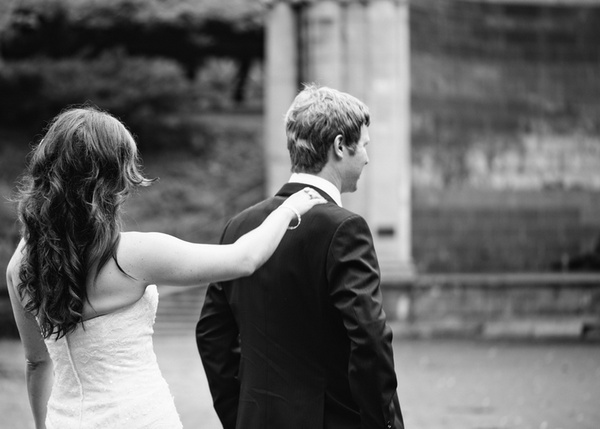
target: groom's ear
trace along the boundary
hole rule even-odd
[[[335,138],[332,147],[332,151],[335,158],[335,159],[340,160],[344,157],[344,151],[345,149],[343,136],[341,134],[337,134]]]

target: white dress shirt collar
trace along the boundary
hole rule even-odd
[[[314,186],[320,189],[328,194],[334,201],[338,206],[342,207],[341,194],[339,190],[334,184],[327,180],[323,178],[311,174],[303,173],[293,173],[288,181],[291,183],[301,183]]]

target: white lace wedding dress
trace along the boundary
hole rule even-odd
[[[153,327],[158,301],[157,286],[149,286],[141,300],[116,312],[88,320],[83,326],[59,340],[47,339],[46,343],[54,365],[54,383],[48,405],[46,424],[47,429],[114,429],[120,428],[135,429],[167,429],[182,428],[169,388],[158,367],[152,341]]]

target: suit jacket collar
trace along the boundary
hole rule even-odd
[[[308,173],[293,173],[288,181],[289,182],[293,182],[302,183],[314,187],[323,191],[331,196],[338,205],[342,206],[341,194],[340,191],[333,183],[326,179],[319,176]]]
[[[276,196],[284,197],[286,198],[290,196],[294,193],[299,191],[306,187],[310,187],[314,189],[324,198],[328,201],[337,205],[337,204],[331,196],[321,189],[315,186],[309,185],[302,183],[294,182],[290,182],[283,185],[281,189],[277,192]]]

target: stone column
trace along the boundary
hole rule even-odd
[[[265,69],[265,150],[267,174],[267,195],[274,195],[289,177],[291,165],[287,149],[284,122],[284,116],[297,93],[299,81],[298,68],[299,59],[298,52],[298,37],[297,18],[291,5],[287,2],[280,1],[273,3],[267,14],[266,35],[266,51],[267,59]]]
[[[267,120],[267,160],[269,191],[271,195],[289,176],[289,166],[282,119],[299,87],[300,80],[329,86],[349,93],[364,101],[370,107],[372,122],[369,130],[372,143],[368,146],[371,162],[364,170],[357,193],[342,195],[345,207],[364,216],[372,229],[382,270],[382,280],[390,285],[412,274],[410,206],[411,175],[410,140],[410,96],[408,0],[328,0],[301,2],[290,0],[271,1],[271,8],[268,13],[266,98]]]
[[[399,259],[403,265],[396,267],[401,271],[401,275],[415,275],[415,270],[412,258],[412,225],[411,218],[412,202],[411,197],[412,183],[411,138],[411,109],[410,56],[410,29],[409,0],[401,0],[397,9],[397,54],[396,59],[397,63],[398,107],[398,134],[397,138],[398,146],[398,186],[397,190],[398,200],[398,213],[397,224],[399,241],[397,250]]]
[[[367,218],[373,230],[382,270],[382,280],[394,282],[412,271],[410,216],[411,163],[410,154],[410,111],[409,58],[408,5],[405,1],[391,0],[374,0],[368,3],[367,14],[369,46],[367,63],[369,64],[368,77],[369,89],[365,100],[371,110],[372,122],[370,129],[371,143],[369,147],[371,162],[367,167],[369,203]]]
[[[342,89],[368,104],[370,58],[369,59],[370,41],[368,34],[369,29],[367,12],[368,4],[360,1],[352,1],[347,4],[345,10],[345,24],[343,28],[343,38],[346,42],[343,53],[344,66],[342,71],[343,83]],[[345,207],[368,218],[370,203],[369,183],[370,179],[368,171],[372,165],[366,167],[362,175],[356,192],[344,195],[343,200]]]
[[[338,1],[332,0],[322,0],[310,4],[306,10],[305,31],[305,38],[302,40],[306,54],[304,67],[308,81],[335,88],[339,88],[341,84],[341,71],[344,66],[341,53],[342,49],[340,5]]]

